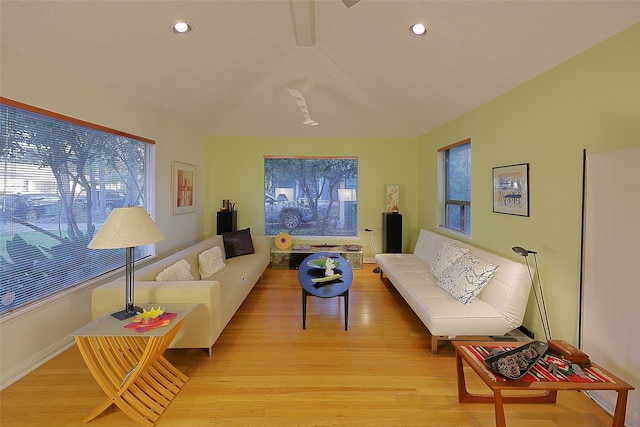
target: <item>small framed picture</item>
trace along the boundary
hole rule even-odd
[[[398,210],[399,206],[399,185],[393,184],[388,184],[387,187],[387,194],[386,198],[387,212],[393,212]]]
[[[196,179],[197,173],[196,166],[173,161],[172,164],[172,215],[195,212],[196,208]]]
[[[493,168],[493,212],[498,213],[522,216],[529,216],[529,163],[518,164]]]

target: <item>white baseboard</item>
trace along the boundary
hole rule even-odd
[[[17,381],[45,363],[63,352],[75,344],[73,337],[65,337],[65,338],[46,348],[29,358],[25,360],[17,366],[2,373],[2,377],[0,379],[0,391]]]
[[[587,395],[606,412],[611,416],[613,416],[617,395],[617,393],[610,391],[589,391],[591,390],[583,392]],[[640,427],[640,414],[634,413],[633,409],[627,406],[625,425],[627,427]]]

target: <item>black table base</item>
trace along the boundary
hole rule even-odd
[[[306,322],[307,300],[307,296],[314,296],[308,292],[303,288],[302,291],[302,312],[303,330],[306,329]],[[348,329],[348,316],[349,296],[349,292],[348,290],[336,297],[343,297],[344,301],[344,311],[345,331],[349,330]]]

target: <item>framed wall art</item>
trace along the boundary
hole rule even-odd
[[[524,163],[493,168],[493,212],[497,213],[524,216],[529,216],[529,163]]]
[[[399,185],[392,184],[387,185],[386,208],[387,212],[397,212],[399,208]]]
[[[196,166],[173,161],[172,164],[172,215],[195,212],[196,208],[196,181],[197,171]]]

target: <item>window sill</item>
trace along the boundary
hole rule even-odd
[[[471,235],[460,231],[445,227],[446,226],[439,225],[438,228],[443,234],[446,234],[459,240],[461,239],[466,240],[472,240],[472,239]]]
[[[73,295],[84,292],[89,288],[94,288],[110,282],[119,277],[123,277],[125,273],[125,265],[113,271],[87,281],[78,284],[33,302],[17,308],[13,311],[9,311],[0,315],[0,325],[10,321],[17,321],[22,317],[29,316],[31,313],[46,309],[47,307]],[[135,268],[140,268],[153,260],[158,258],[157,255],[153,255],[135,263]]]

